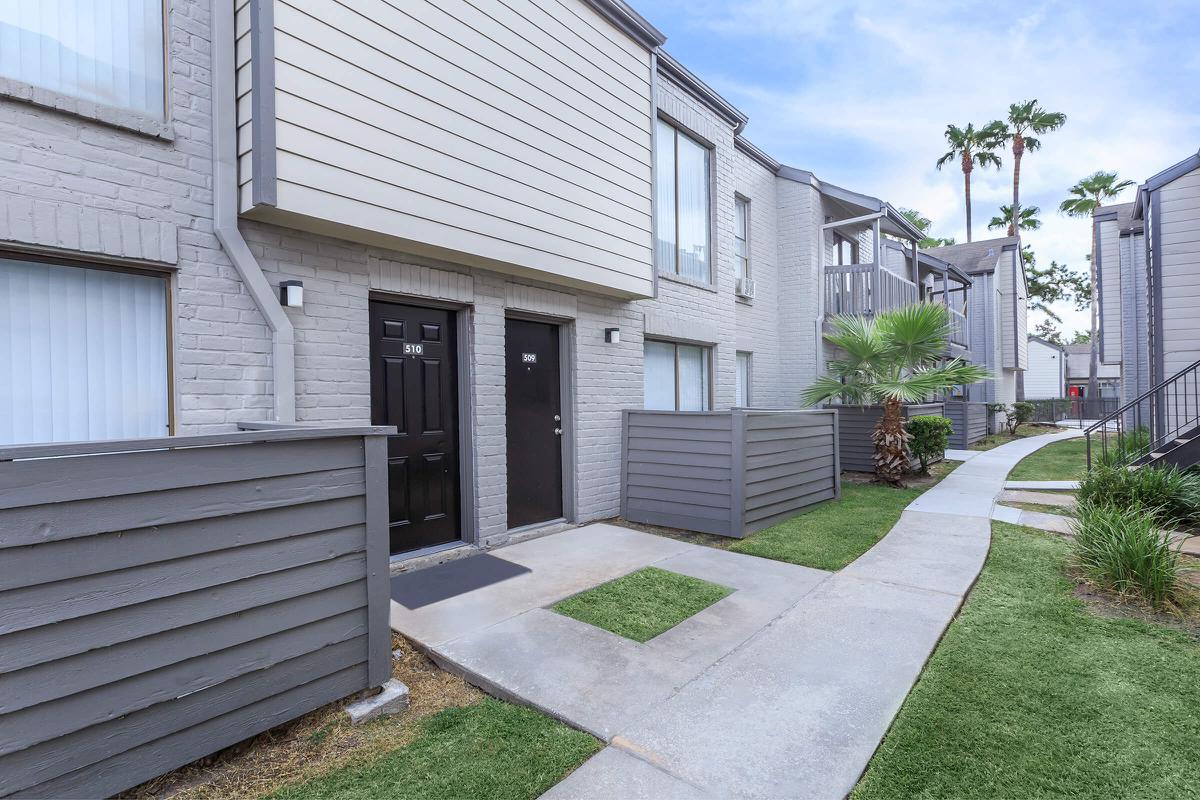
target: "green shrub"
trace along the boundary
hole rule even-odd
[[[1092,445],[1094,455],[1099,448],[1099,463],[1108,466],[1117,466],[1126,464],[1149,450],[1151,440],[1149,430],[1145,427],[1139,427],[1119,434],[1108,442],[1106,446]]]
[[[919,459],[922,473],[927,472],[930,464],[943,458],[953,427],[951,420],[941,416],[924,415],[911,418],[906,424],[906,429],[912,438],[909,444],[910,451]]]
[[[1171,543],[1169,534],[1158,527],[1154,514],[1139,506],[1120,506],[1081,504],[1072,525],[1074,536],[1073,551],[1076,562],[1094,582],[1122,594],[1138,594],[1156,606],[1173,601],[1179,582],[1179,548]]]
[[[1102,464],[1089,471],[1080,484],[1077,496],[1080,503],[1100,507],[1127,508],[1136,507],[1144,509],[1160,527],[1200,522],[1200,477],[1172,466],[1145,466],[1131,470],[1120,464]]]
[[[1016,401],[1007,411],[1006,425],[1010,435],[1015,435],[1020,424],[1028,423],[1032,420],[1036,410],[1036,406],[1033,402],[1027,401]]]

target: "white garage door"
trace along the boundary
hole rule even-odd
[[[168,435],[167,287],[165,277],[0,258],[0,445],[158,436]]]

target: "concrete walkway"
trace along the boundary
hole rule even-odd
[[[842,571],[832,574],[599,525],[506,548],[485,556],[497,560],[476,589],[447,597],[453,577],[441,567],[393,579],[392,625],[426,648],[436,660],[496,694],[533,705],[605,739],[609,745],[544,796],[553,800],[584,798],[842,798],[852,789],[982,566],[990,544],[990,520],[1007,472],[1024,456],[1064,434],[1020,440],[977,455],[912,504],[886,538]],[[643,646],[546,610],[555,600],[648,563],[734,587],[735,593]]]

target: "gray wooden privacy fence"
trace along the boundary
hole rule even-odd
[[[838,405],[839,419],[839,438],[841,467],[846,470],[870,472],[875,471],[873,432],[883,413],[882,405]],[[905,404],[903,411],[905,419],[924,415],[943,416],[943,403]],[[919,460],[913,457],[911,467],[916,469],[919,465]]]
[[[386,428],[299,429],[0,449],[0,797],[104,797],[390,678],[386,449]]]
[[[945,400],[945,417],[950,419],[953,425],[953,431],[950,438],[950,447],[958,449],[967,449],[971,444],[987,437],[988,415],[987,404],[983,402],[954,400]]]
[[[808,506],[839,496],[838,413],[832,410],[778,411],[736,409],[710,412],[684,412],[629,410],[624,411],[622,475],[622,516],[631,521],[741,538],[789,517]]]

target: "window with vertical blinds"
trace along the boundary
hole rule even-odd
[[[168,435],[167,279],[138,274],[27,261],[0,259],[0,445],[162,436]]]
[[[1,0],[0,5],[0,76],[101,104],[129,109],[162,119],[164,115],[165,89],[163,0]]]
[[[659,270],[707,283],[712,283],[710,250],[709,149],[664,121],[658,120],[655,140],[656,260]]]
[[[644,407],[649,410],[705,411],[710,409],[711,387],[710,370],[711,348],[647,340],[644,349]]]

